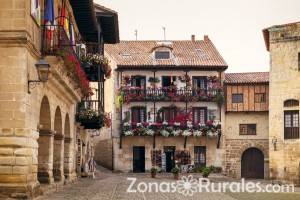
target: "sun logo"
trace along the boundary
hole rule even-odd
[[[185,196],[193,196],[193,194],[197,192],[198,188],[198,181],[195,179],[194,179],[192,175],[188,175],[190,176],[184,176],[180,179],[182,180],[177,181],[177,191]]]

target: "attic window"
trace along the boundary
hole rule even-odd
[[[156,51],[155,54],[155,59],[170,59],[170,51]]]

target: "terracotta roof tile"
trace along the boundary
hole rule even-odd
[[[269,72],[250,72],[248,73],[226,73],[225,76],[225,83],[230,84],[248,83],[268,83],[269,81]]]
[[[114,60],[118,66],[135,67],[160,66],[173,66],[177,67],[184,66],[200,67],[217,68],[227,68],[227,64],[221,56],[211,41],[207,37],[206,39],[193,41],[189,40],[182,41],[121,41],[117,44],[105,44],[105,53],[110,55]],[[174,57],[170,59],[162,59],[164,60],[155,59],[153,55],[153,51],[162,46],[170,49]]]

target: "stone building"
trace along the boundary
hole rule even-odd
[[[89,0],[80,1],[38,0],[2,0],[0,10],[0,197],[29,198],[39,194],[41,185],[58,185],[69,181],[73,181],[77,178],[76,171],[80,171],[81,158],[91,151],[83,145],[83,140],[90,140],[85,127],[78,123],[75,119],[77,103],[82,101],[83,97],[88,96],[90,90],[89,82],[90,76],[87,76],[81,67],[79,58],[82,48],[86,47],[87,51],[93,50],[93,54],[103,52],[103,43],[110,33],[104,31],[111,23],[103,23],[100,34],[99,24],[95,15],[93,2]],[[98,19],[103,20],[110,18],[105,18],[101,15]]]
[[[271,100],[269,104],[269,143],[270,147],[269,151],[270,155],[270,178],[273,179],[284,180],[300,184],[300,151],[299,128],[299,117],[300,81],[300,29],[300,22],[295,23],[273,26],[264,30],[263,33],[267,50],[270,52],[270,93],[269,97]]]
[[[269,109],[269,72],[255,72],[253,73],[225,73],[225,84],[224,84],[226,100],[225,127],[223,136],[225,141],[225,164],[224,169],[226,174],[232,177],[239,178],[269,178],[269,133],[269,117],[268,113]]]
[[[203,40],[196,40],[193,35],[191,40],[179,41],[122,41],[118,44],[105,46],[105,54],[110,60],[114,70],[112,78],[105,82],[105,90],[108,99],[113,99],[105,104],[112,114],[112,129],[106,132],[101,136],[106,137],[106,141],[111,141],[111,134],[113,138],[113,166],[114,170],[141,172],[149,170],[153,166],[158,166],[169,173],[175,163],[186,165],[194,163],[197,167],[214,165],[221,168],[223,160],[223,148],[221,128],[224,118],[224,109],[222,105],[223,97],[222,85],[224,78],[224,72],[227,68],[227,65],[209,38],[205,36]],[[99,143],[96,147],[97,151],[107,151],[107,147],[103,148]],[[112,162],[108,158],[105,162]]]

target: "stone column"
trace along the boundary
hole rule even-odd
[[[38,142],[39,146],[38,151],[38,181],[41,183],[46,183],[50,184],[54,182],[52,169],[53,171],[53,148],[54,136],[54,132],[50,130],[40,130],[39,133],[39,137]]]
[[[73,143],[75,141],[71,138],[65,138],[64,141],[64,175],[67,182],[71,182],[75,180],[76,179],[76,175],[74,161],[75,163],[74,156],[75,156],[74,151],[75,151]]]
[[[54,140],[53,159],[53,171],[54,181],[60,181],[58,182],[64,181],[64,170],[63,166],[64,162],[64,135],[58,133],[54,135]]]

